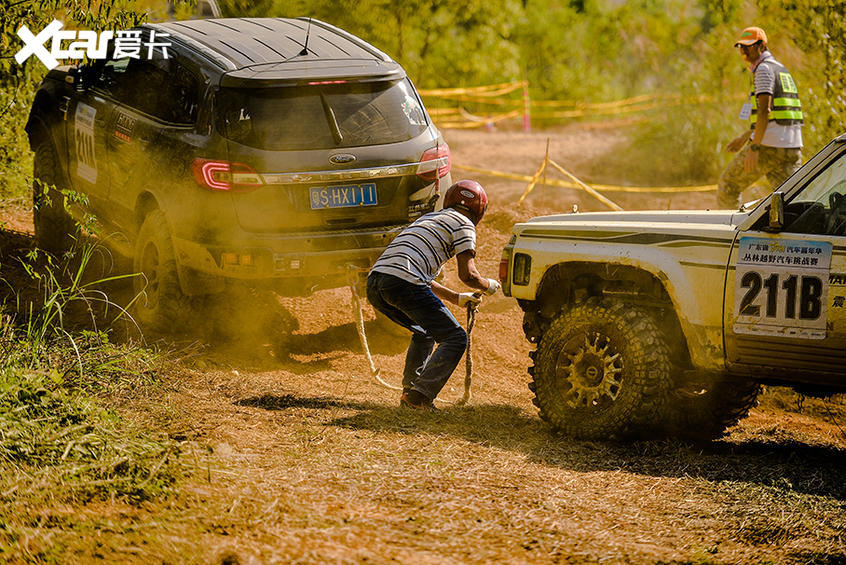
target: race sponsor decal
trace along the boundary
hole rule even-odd
[[[96,113],[96,108],[80,102],[77,106],[74,119],[75,139],[75,144],[77,160],[77,176],[93,184],[97,181],[97,168],[95,150],[94,126]]]
[[[133,117],[119,112],[115,123],[114,136],[118,139],[125,142],[131,142],[132,136],[136,121]]]
[[[822,339],[826,337],[826,328],[830,264],[832,255],[832,245],[828,242],[745,237],[740,240],[736,273],[733,328],[735,333],[769,335],[810,339]]]

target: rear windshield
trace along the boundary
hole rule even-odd
[[[424,131],[427,126],[425,114],[409,81],[405,79],[388,82],[328,84],[304,86],[251,89],[247,88],[222,88],[217,95],[217,116],[219,128],[225,137],[242,144],[266,150],[324,149],[394,143],[412,139]]]

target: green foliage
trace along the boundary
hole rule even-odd
[[[482,0],[464,0],[457,2],[442,0],[410,0],[402,3],[389,0],[373,0],[362,2],[355,0],[301,0],[290,2],[277,1],[273,9],[265,14],[291,17],[306,16],[328,22],[362,38],[400,62],[420,88],[485,84],[520,78],[522,73],[517,46],[512,37],[515,23],[520,16],[520,2],[513,0],[486,1]]]
[[[130,500],[146,500],[158,495],[175,482],[183,472],[179,460],[179,446],[167,439],[131,426],[118,414],[104,409],[81,389],[67,386],[59,372],[36,373],[17,367],[4,366],[0,372],[0,492],[9,494],[0,496],[0,514],[4,506],[14,502],[8,496],[37,496],[40,489],[49,489],[52,496],[58,499],[84,501],[115,497]]]
[[[775,2],[771,0],[759,0],[761,12],[765,17],[770,42],[794,49],[781,56],[780,52],[775,55],[795,74],[803,105],[806,124],[802,131],[806,146],[818,149],[835,136],[843,133],[846,129],[846,49],[846,21],[843,16],[843,2],[839,0],[792,0],[785,2]]]
[[[218,0],[218,6],[220,9],[222,17],[266,17],[273,8],[274,0]]]
[[[844,129],[846,27],[840,0],[635,0],[627,2],[588,0],[562,2],[555,0],[408,0],[219,0],[224,16],[310,16],[329,22],[367,40],[400,62],[420,88],[472,86],[528,79],[532,100],[608,101],[646,94],[704,96],[709,103],[691,103],[652,115],[634,131],[633,155],[642,151],[670,164],[662,174],[666,182],[712,182],[729,157],[720,149],[745,126],[736,119],[741,96],[748,87],[748,74],[732,45],[737,32],[748,25],[760,25],[767,30],[774,55],[792,70],[806,110],[805,154],[811,154]],[[15,33],[22,23],[39,30],[57,13],[68,26],[93,29],[124,28],[142,21],[147,13],[160,17],[164,0],[124,0],[117,2],[78,0],[0,0],[0,51],[13,54],[21,43]],[[0,188],[0,199],[22,201],[29,192],[31,161],[23,129],[34,91],[44,68],[32,58],[23,67],[8,56],[0,61],[0,164],[6,173]],[[470,111],[497,113],[497,106],[469,106]]]
[[[90,246],[81,246],[75,255],[66,256],[60,265],[37,254],[21,260],[23,271],[42,286],[43,297],[27,304],[22,296],[17,297],[18,314],[6,314],[0,304],[0,522],[18,506],[48,497],[53,500],[83,502],[98,499],[148,500],[163,493],[184,473],[179,446],[161,434],[128,424],[124,417],[101,406],[105,399],[135,398],[158,387],[157,373],[163,360],[157,352],[129,344],[113,345],[103,331],[74,331],[68,313],[77,301],[93,317],[92,304],[108,303],[108,298],[96,288],[104,281],[86,282],[85,270],[92,253]],[[6,288],[21,287],[21,281],[0,280]]]

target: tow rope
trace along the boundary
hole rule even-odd
[[[471,399],[471,389],[473,368],[472,349],[472,331],[475,324],[475,319],[478,305],[471,302],[466,305],[467,313],[466,331],[467,335],[467,348],[465,354],[465,368],[464,393],[462,398],[455,402],[456,405],[461,406],[466,404]]]
[[[365,330],[364,320],[360,296],[355,283],[355,278],[351,275],[349,283],[352,299],[352,306],[356,320],[356,325],[361,344],[368,362],[372,377],[382,386],[391,390],[402,391],[402,387],[395,386],[385,381],[381,376],[381,370],[375,366],[370,350]],[[437,401],[458,406],[464,406],[471,398],[471,392],[473,364],[471,345],[472,341],[471,337],[478,305],[471,303],[467,303],[467,323],[466,327],[467,337],[467,346],[465,354],[465,367],[464,392],[462,398],[452,401],[436,398]]]

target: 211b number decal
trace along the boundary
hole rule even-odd
[[[785,293],[783,304],[784,310],[783,314],[785,319],[795,319],[797,315],[797,293],[798,295],[798,317],[803,320],[815,320],[819,318],[822,311],[822,299],[823,281],[817,276],[802,276],[800,285],[800,277],[796,275],[790,275],[781,283],[781,288]],[[754,303],[762,289],[766,293],[764,317],[773,318],[778,317],[780,274],[772,273],[764,280],[759,272],[749,271],[742,276],[741,286],[749,289],[740,301],[740,314],[758,317],[761,315],[761,306]]]
[[[828,274],[831,258],[831,243],[825,242],[780,240],[767,238],[742,238],[739,245],[735,288],[734,329],[735,333],[775,335],[812,339],[823,339],[826,334],[826,310],[828,286]]]

